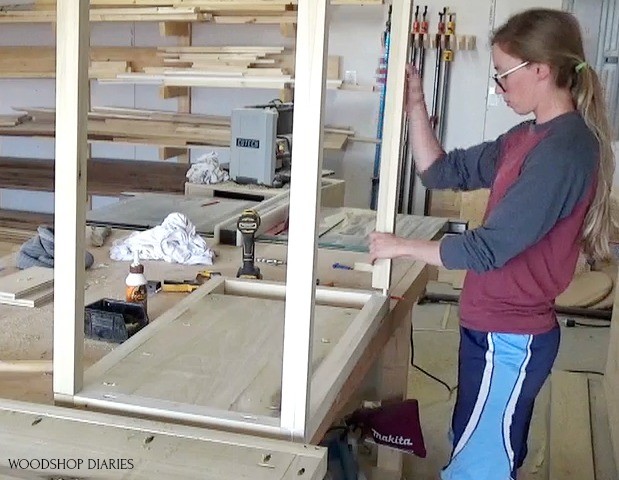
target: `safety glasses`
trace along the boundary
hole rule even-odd
[[[505,78],[509,75],[526,66],[531,62],[526,61],[500,74],[494,74],[492,77],[497,85],[502,91],[507,91],[501,80]]]

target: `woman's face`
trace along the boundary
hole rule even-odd
[[[496,43],[492,48],[492,56],[494,65],[500,85],[496,85],[496,93],[502,95],[506,104],[518,114],[522,115],[526,115],[534,111],[536,106],[534,89],[536,78],[533,65],[529,64],[523,65],[523,60],[512,56],[502,50]],[[515,70],[503,77],[502,74],[513,69]]]

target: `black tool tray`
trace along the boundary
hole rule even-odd
[[[132,303],[113,299],[104,298],[85,307],[84,326],[84,333],[86,337],[91,339],[117,343],[122,343],[140,330],[149,323],[148,315],[144,308],[141,304]]]

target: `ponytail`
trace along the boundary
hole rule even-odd
[[[611,139],[611,129],[606,112],[602,86],[595,71],[582,61],[575,68],[575,77],[571,91],[575,105],[589,128],[595,135],[599,143],[600,153],[596,192],[592,203],[585,218],[582,235],[584,252],[592,260],[601,261],[610,258],[610,195],[615,167]]]

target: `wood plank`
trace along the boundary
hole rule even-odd
[[[89,98],[88,65],[90,36],[88,3],[80,0],[59,0],[57,11],[56,43],[57,47],[56,78],[56,121],[55,158],[63,160],[55,163],[55,176],[67,181],[61,185],[57,183],[55,189],[55,248],[54,253],[56,274],[64,280],[55,285],[54,318],[54,367],[53,386],[55,395],[73,395],[82,388],[83,377],[85,236],[84,232],[87,194],[86,187],[88,150],[87,145],[88,106]]]
[[[293,51],[280,46],[264,47],[232,46],[200,46],[183,45],[168,47],[93,47],[90,53],[89,77],[106,81],[138,81],[142,78],[157,78],[164,80],[171,76],[206,74],[210,68],[215,71],[228,67],[236,66],[238,72],[254,75],[266,74],[267,67],[278,69],[270,75],[282,82],[288,82],[294,75],[295,60]],[[0,78],[55,78],[55,52],[52,47],[32,46],[0,46]],[[341,56],[328,56],[327,77],[331,82],[339,81]],[[181,39],[190,37],[184,35]]]
[[[608,414],[615,464],[619,466],[619,288],[617,288],[615,294],[610,332],[610,336],[607,361],[604,379],[604,385]]]
[[[54,291],[53,287],[31,293],[20,298],[14,299],[0,297],[0,304],[14,306],[32,308],[38,308],[54,300]]]
[[[179,113],[191,114],[192,108],[192,90],[188,87],[185,91],[185,95],[178,97],[177,108]],[[191,46],[193,39],[193,28],[191,23],[185,24],[181,33],[179,33],[177,28],[176,34],[179,38],[179,44],[182,46]],[[189,151],[179,152],[177,149],[178,157],[178,161],[185,164],[190,163],[190,158]]]
[[[593,459],[588,380],[587,375],[554,370],[551,376],[550,442],[549,459],[549,480],[580,479],[591,479],[595,478]]]
[[[590,399],[591,421],[595,475],[595,480],[619,480],[619,472],[614,460],[613,447],[611,439],[607,404],[603,384],[603,378],[592,374],[589,378],[589,391]]]
[[[317,219],[320,208],[320,187],[323,158],[327,57],[329,38],[329,0],[304,0],[299,5],[296,47],[296,64],[295,103],[292,138],[293,145],[291,175],[289,223],[289,244],[295,247],[288,249],[288,271],[296,272],[287,279],[287,299],[285,306],[282,388],[281,428],[297,441],[307,441],[310,434],[308,427],[310,411],[311,381],[312,372],[311,365],[314,331],[318,224]]]
[[[89,141],[109,141],[146,144],[177,148],[199,146],[230,146],[230,121],[228,117],[141,110],[97,108],[89,114]],[[44,137],[52,138],[55,134],[54,109],[27,108],[27,114],[32,119],[11,127],[0,127],[0,135],[5,136]],[[349,138],[355,134],[353,130],[330,126],[324,128],[324,148],[328,150],[340,150],[346,148]]]
[[[388,61],[389,69],[387,80],[384,119],[384,133],[382,143],[380,166],[380,181],[378,193],[376,225],[376,232],[394,233],[395,229],[398,188],[398,178],[402,137],[404,126],[404,94],[407,57],[411,35],[411,23],[412,3],[406,0],[394,0],[393,7],[391,41]],[[392,262],[389,258],[376,261],[372,279],[372,287],[382,289],[385,293],[390,287]]]
[[[14,300],[23,298],[29,295],[49,288],[54,282],[54,270],[49,268],[35,266],[1,277],[0,278],[0,301],[5,300]]]
[[[187,166],[171,162],[163,162],[107,159],[90,159],[88,163],[89,172],[87,190],[89,195],[117,196],[126,191],[142,192],[183,193],[186,176]],[[0,188],[19,189],[34,191],[54,191],[54,160],[8,157],[0,157]]]
[[[140,194],[117,203],[92,210],[87,213],[87,221],[89,225],[109,226],[123,229],[140,230],[145,230],[159,226],[170,213],[177,212],[184,214],[194,225],[198,234],[210,236],[214,234],[216,225],[233,217],[237,217],[245,209],[255,207],[258,202],[249,200],[220,199],[217,204],[212,204],[201,197],[188,197],[181,195],[155,194]]]
[[[469,221],[469,228],[471,229],[476,228],[482,225],[486,209],[489,196],[489,190],[485,189],[469,192],[462,192],[461,201],[460,218],[463,220]]]
[[[4,478],[23,478],[35,473],[9,469],[8,458],[67,458],[67,452],[71,452],[71,458],[83,460],[80,468],[74,470],[62,469],[53,471],[54,478],[84,476],[90,479],[126,479],[129,471],[132,478],[145,478],[156,480],[179,478],[190,480],[218,480],[224,478],[249,478],[257,480],[291,480],[295,479],[322,480],[326,473],[327,463],[327,449],[249,436],[137,419],[124,418],[113,415],[53,406],[3,400],[0,405],[0,441],[3,446],[3,456],[0,460],[0,474]],[[112,459],[131,459],[132,468],[123,470],[118,468],[95,468],[104,459]]]
[[[39,225],[53,225],[54,218],[52,214],[14,210],[4,209],[0,209],[0,228],[13,230],[13,229],[25,232],[34,232]]]

